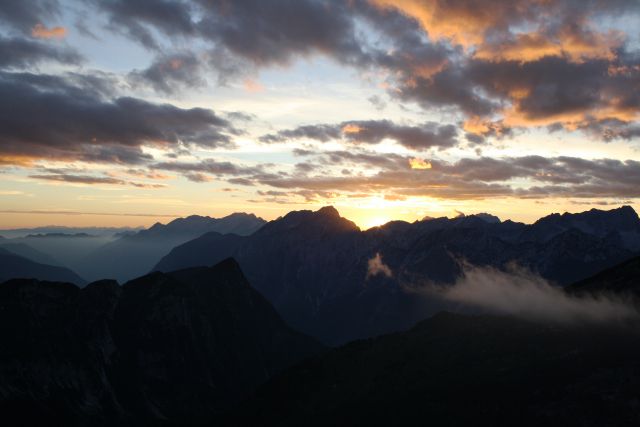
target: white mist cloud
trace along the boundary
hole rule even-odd
[[[392,271],[382,260],[380,253],[376,253],[374,257],[368,260],[367,278],[381,274],[385,275],[387,277],[392,277]]]
[[[514,268],[507,272],[487,267],[465,266],[463,276],[451,287],[441,289],[441,294],[446,300],[489,311],[494,313],[512,315],[531,320],[563,323],[610,322],[620,322],[640,318],[640,314],[630,302],[611,295],[583,296],[576,296],[565,293],[562,289],[552,286],[544,279],[525,270]]]

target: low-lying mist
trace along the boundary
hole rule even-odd
[[[584,296],[570,295],[563,290],[550,284],[544,279],[526,270],[516,267],[512,267],[505,271],[489,267],[481,267],[464,265],[463,274],[453,286],[443,287],[433,287],[427,291],[432,297],[434,292],[446,301],[456,304],[456,309],[462,311],[471,310],[516,316],[529,320],[562,323],[605,323],[626,322],[632,320],[640,320],[640,314],[637,308],[630,300],[617,296],[604,294]]]

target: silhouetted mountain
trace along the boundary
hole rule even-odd
[[[89,234],[78,237],[70,233],[48,233],[42,235],[47,237],[38,237],[38,234],[29,236],[17,237],[3,241],[3,243],[20,244],[26,245],[56,260],[56,264],[71,268],[75,271],[80,271],[84,265],[82,261],[88,254],[109,242],[113,241],[112,234],[107,233],[103,234]]]
[[[58,238],[62,237],[77,238],[85,238],[96,237],[95,235],[91,235],[87,233],[41,233],[37,234],[30,234],[25,237],[28,238]]]
[[[165,271],[200,265],[209,265],[231,255],[238,260],[251,282],[276,308],[289,324],[330,344],[338,344],[354,339],[405,329],[443,307],[417,296],[410,290],[426,283],[451,284],[461,275],[463,260],[474,265],[502,268],[514,262],[561,286],[577,281],[634,256],[624,237],[634,236],[634,228],[640,221],[631,208],[621,208],[607,212],[594,210],[580,214],[558,216],[563,224],[541,238],[532,238],[546,222],[553,222],[554,214],[532,225],[500,220],[484,214],[432,219],[411,223],[396,221],[361,232],[352,222],[340,217],[335,209],[328,207],[315,212],[305,211],[292,212],[265,225],[253,235],[245,237],[206,235],[176,247],[155,266],[154,270]],[[369,263],[378,253],[392,275],[368,273]],[[624,226],[617,223],[624,217]],[[573,227],[567,223],[583,225]]]
[[[170,252],[171,256],[167,256],[161,259],[160,263],[154,269],[154,271],[172,271],[188,267],[211,265],[215,264],[228,257],[230,253],[234,253],[241,244],[247,240],[247,236],[241,236],[234,234],[222,234],[215,232],[209,232],[184,244],[177,246]]]
[[[70,282],[80,285],[87,283],[75,273],[67,268],[38,263],[19,255],[13,253],[4,248],[0,248],[0,282],[15,278],[32,278],[41,280],[60,281]]]
[[[57,226],[42,226],[42,227],[11,229],[0,230],[0,232],[4,237],[12,239],[25,237],[28,235],[45,234],[75,234],[82,233],[94,236],[112,236],[117,233],[126,232],[138,232],[143,227],[79,227]]]
[[[617,426],[636,425],[640,420],[640,408],[637,404],[640,398],[640,335],[636,325],[625,328],[601,326],[593,328],[549,326],[527,322],[513,318],[485,316],[465,316],[442,313],[419,324],[409,331],[351,343],[291,368],[271,380],[220,424],[234,426],[271,425],[287,426],[310,425],[516,425]]]
[[[165,225],[157,223],[148,229],[140,231],[132,235],[127,235],[107,244],[88,255],[83,261],[83,266],[79,269],[80,273],[92,280],[107,277],[125,281],[149,272],[156,263],[174,247],[209,232],[217,232],[223,234],[232,233],[240,235],[250,235],[264,225],[265,221],[252,214],[235,213],[226,217],[216,218],[197,216],[176,219]]]
[[[52,257],[26,244],[22,243],[14,243],[10,240],[4,240],[0,242],[0,247],[5,249],[12,253],[26,258],[30,260],[41,264],[56,265],[60,266],[60,263]]]
[[[602,238],[613,236],[619,237],[625,248],[632,250],[640,250],[640,218],[631,206],[623,206],[616,209],[606,211],[595,209],[576,214],[566,213],[561,215],[556,213],[542,218],[527,229],[520,240],[530,240],[542,242],[547,241],[567,230],[576,229],[590,235]]]
[[[600,272],[591,277],[573,284],[567,288],[568,291],[578,293],[593,293],[597,294],[603,292],[617,294],[624,296],[629,296],[640,297],[640,257],[635,257],[615,266]]]
[[[209,268],[196,268],[168,273],[155,273],[130,281],[121,287],[114,281],[105,280],[93,283],[82,289],[70,284],[20,280],[8,281],[0,286],[0,411],[4,420],[21,420],[27,424],[52,425],[147,425],[155,423],[173,423],[180,425],[208,419],[239,401],[277,372],[324,349],[315,340],[291,330],[264,298],[251,288],[234,260],[229,259]]]

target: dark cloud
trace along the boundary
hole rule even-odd
[[[17,29],[26,32],[30,32],[35,25],[41,23],[45,23],[58,16],[60,12],[60,3],[56,0],[3,0],[0,3],[0,22]]]
[[[109,18],[111,27],[120,31],[151,49],[160,49],[159,44],[153,34],[154,30],[162,32],[167,35],[174,37],[194,33],[194,23],[191,16],[193,9],[191,2],[178,0],[93,0],[96,7],[106,12]]]
[[[367,121],[360,121],[346,122],[342,124],[342,132],[345,139],[360,143],[376,144],[381,142],[385,139],[393,139],[401,145],[411,149],[422,150],[435,147],[442,148],[448,148],[457,144],[457,127],[453,125],[440,125],[434,122],[427,122],[417,126],[398,125],[388,120],[371,120]]]
[[[80,64],[83,60],[82,56],[70,48],[57,46],[50,43],[43,42],[17,37],[4,37],[0,36],[0,68],[28,68],[46,62],[56,62],[64,64],[72,64],[76,65]]]
[[[326,142],[332,140],[339,139],[342,132],[342,127],[339,125],[317,124],[319,125],[305,125],[299,126],[293,129],[282,130],[274,134],[268,134],[259,138],[260,141],[267,143],[287,142],[288,140],[303,139],[310,139],[322,142]]]
[[[357,39],[354,22],[349,15],[349,7],[347,2],[298,0],[280,0],[265,2],[260,0],[230,1],[198,0],[206,12],[197,26],[201,35],[223,46],[230,51],[259,65],[283,64],[289,62],[294,55],[306,56],[314,53],[323,52],[337,56],[342,62],[355,62],[363,53]]]
[[[248,167],[242,166],[226,161],[221,162],[213,159],[206,159],[198,162],[161,162],[150,165],[150,169],[155,169],[162,170],[185,173],[204,173],[218,176],[225,175],[241,175],[254,174],[263,169],[260,167]]]
[[[206,82],[202,76],[201,64],[196,55],[191,52],[182,52],[170,55],[162,55],[155,60],[147,69],[134,71],[129,74],[129,79],[135,84],[141,84],[150,86],[159,92],[166,94],[179,94],[184,88],[196,88],[204,86]]]
[[[387,120],[369,120],[367,121],[349,121],[332,125],[328,124],[306,125],[291,129],[283,130],[276,133],[262,136],[260,140],[267,143],[280,142],[297,139],[310,139],[322,142],[340,139],[354,143],[371,144],[377,144],[386,139],[392,139],[401,145],[411,149],[420,150],[432,148],[448,148],[457,145],[457,128],[453,125],[442,125],[432,122],[426,122],[419,126],[399,125]]]
[[[324,192],[339,194],[382,192],[393,197],[412,196],[424,196],[454,199],[479,199],[501,197],[517,197],[534,198],[557,197],[594,198],[634,198],[640,196],[640,162],[632,160],[622,161],[611,159],[588,160],[572,157],[547,158],[539,156],[496,158],[465,158],[453,163],[436,160],[421,160],[420,165],[429,164],[426,168],[412,169],[412,157],[366,152],[335,151],[313,155],[305,153],[310,159],[306,162],[335,167],[348,166],[355,173],[340,176],[324,173],[314,174],[314,170],[297,169],[296,174],[284,176],[251,176],[245,184],[262,184],[288,192],[307,191],[307,196]]]
[[[60,173],[58,174],[29,175],[29,177],[33,179],[52,181],[71,183],[93,185],[99,184],[116,185],[128,185],[140,188],[161,188],[166,186],[159,184],[152,184],[137,182],[127,181],[107,176],[77,175]]]
[[[135,217],[158,217],[175,218],[184,217],[186,214],[174,214],[152,213],[148,213],[106,212],[92,212],[82,211],[60,210],[48,210],[44,209],[42,210],[0,210],[0,213],[21,214],[31,214],[54,215],[65,215],[78,216],[82,215],[99,216]]]
[[[621,34],[603,31],[595,23],[624,14],[640,17],[640,3],[634,0],[619,0],[604,3],[596,0],[518,0],[513,2],[460,0],[455,2],[410,0],[392,1],[277,0],[268,2],[260,0],[161,0],[113,1],[95,3],[109,15],[112,24],[148,46],[164,51],[152,34],[156,32],[171,39],[188,38],[203,47],[203,56],[184,58],[184,66],[172,70],[170,56],[163,54],[147,69],[134,73],[160,91],[170,93],[182,87],[201,84],[201,74],[216,68],[222,83],[233,74],[251,75],[252,68],[288,64],[294,59],[321,54],[340,62],[382,76],[390,96],[399,101],[416,103],[426,109],[442,109],[462,112],[471,122],[500,123],[501,128],[465,127],[468,141],[478,144],[491,137],[502,137],[513,128],[559,124],[567,129],[588,128],[591,121],[616,120],[632,123],[640,110],[640,91],[627,89],[637,87],[640,76],[638,55],[632,55]],[[265,141],[302,136],[320,140],[335,139],[336,129],[311,126],[278,135],[266,135]],[[605,138],[632,138],[637,132],[614,129]],[[451,145],[435,143],[439,148]]]
[[[0,156],[6,159],[44,158],[126,163],[142,163],[150,160],[149,155],[144,153],[141,147],[145,145],[167,148],[185,145],[211,148],[233,146],[230,134],[236,132],[228,121],[216,115],[213,111],[200,108],[182,109],[169,104],[156,104],[130,97],[104,98],[100,90],[87,87],[82,79],[24,73],[0,73],[0,128],[4,129],[0,136]]]

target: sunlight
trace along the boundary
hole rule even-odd
[[[363,229],[367,229],[383,225],[387,223],[392,220],[388,217],[380,216],[375,216],[377,217],[366,218],[361,222],[362,226]]]

